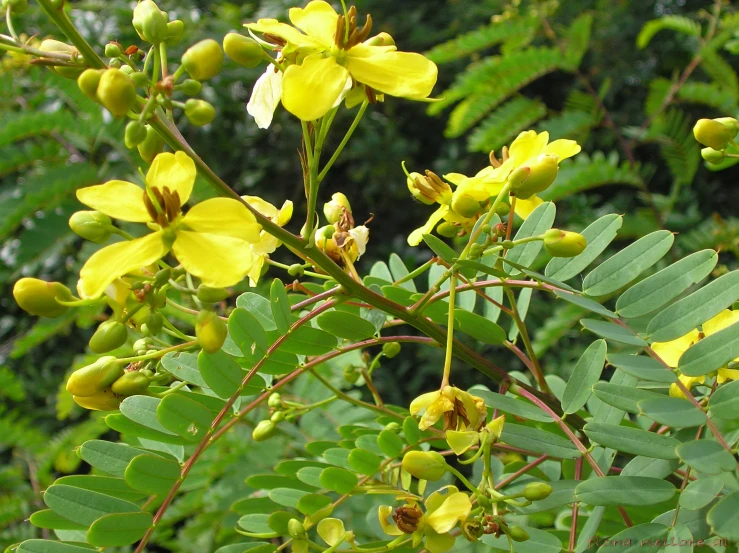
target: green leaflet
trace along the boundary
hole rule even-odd
[[[491,321],[481,316],[462,309],[454,309],[454,315],[455,321],[459,323],[459,330],[486,344],[502,344],[506,339],[506,334],[503,328]]]
[[[706,416],[704,412],[697,408],[690,402],[681,398],[663,397],[643,400],[638,402],[638,407],[642,414],[661,424],[670,426],[674,428],[683,428],[703,425],[706,421]]]
[[[398,254],[392,253],[389,258],[388,265],[394,280],[392,281],[397,281],[407,276],[409,272],[406,266]],[[416,286],[412,279],[404,282],[399,285],[400,286],[416,293]]]
[[[714,533],[730,540],[739,540],[739,492],[733,492],[720,500],[708,513],[707,520],[711,527]]]
[[[375,326],[370,322],[365,319],[350,313],[338,311],[328,311],[318,316],[316,320],[319,327],[329,333],[339,337],[353,341],[360,341],[372,337],[375,333]]]
[[[556,208],[554,203],[550,202],[544,202],[537,207],[522,224],[513,239],[517,240],[539,235],[550,229],[553,225],[556,214]],[[507,252],[505,259],[513,262],[525,267],[529,267],[534,261],[543,247],[543,241],[538,240],[517,246]],[[518,271],[509,269],[510,275],[516,275]]]
[[[617,324],[604,321],[589,319],[583,319],[579,321],[584,328],[608,340],[628,345],[644,347],[648,344],[641,338],[633,333],[629,328],[625,328]]]
[[[35,539],[27,540],[20,544],[16,550],[16,553],[90,553],[92,550],[86,547],[80,547],[76,545],[47,540]]]
[[[664,365],[653,359],[644,355],[632,355],[616,353],[607,355],[607,362],[620,370],[641,380],[657,382],[671,383],[677,380],[676,375],[670,370],[666,369]]]
[[[197,402],[177,393],[173,393],[164,397],[159,404],[156,411],[158,419],[164,427],[189,441],[196,442],[203,438],[209,429],[214,418],[213,413]]]
[[[99,547],[118,547],[132,544],[138,541],[153,525],[153,514],[146,512],[133,513],[113,514],[104,516],[93,523],[87,533],[87,539],[90,544]]]
[[[604,446],[628,453],[661,459],[673,459],[677,457],[675,448],[681,443],[674,438],[635,428],[630,428],[625,426],[590,422],[584,426],[584,431],[590,439]]]
[[[503,443],[529,450],[538,453],[545,453],[552,456],[568,459],[574,459],[580,456],[580,452],[568,439],[546,431],[536,428],[508,422],[506,422],[500,439]]]
[[[651,505],[668,500],[675,494],[676,490],[672,484],[664,480],[649,477],[627,476],[606,476],[604,477],[594,478],[581,482],[575,489],[575,495],[577,499],[587,504],[596,506],[621,505]]]
[[[330,467],[323,470],[320,475],[320,481],[323,486],[331,490],[341,494],[348,494],[354,489],[357,484],[357,478],[355,474],[345,469],[337,467]]]
[[[714,477],[702,478],[693,481],[689,483],[680,495],[679,504],[681,507],[689,510],[697,510],[702,508],[712,502],[724,487],[724,482],[722,478],[715,476]]]
[[[484,400],[488,409],[497,409],[502,412],[534,421],[543,422],[553,422],[553,419],[546,413],[539,409],[534,405],[524,400],[509,396],[504,395],[484,389],[473,387],[468,391],[473,395],[480,397]]]
[[[274,321],[278,331],[283,334],[288,331],[292,323],[292,319],[290,303],[283,283],[278,279],[274,279],[270,288],[270,305]]]
[[[584,406],[592,392],[592,386],[599,380],[605,361],[607,349],[606,341],[601,339],[594,342],[587,348],[578,361],[568,381],[563,394],[561,403],[564,414],[575,413]]]
[[[694,469],[706,474],[713,475],[718,475],[726,471],[733,471],[736,467],[736,462],[732,455],[718,443],[707,439],[695,440],[681,444],[677,449],[677,453],[681,460]]]
[[[739,356],[739,324],[734,324],[697,342],[686,351],[679,360],[678,368],[681,373],[687,376],[702,376],[725,366]]]
[[[73,522],[86,526],[90,525],[102,516],[115,513],[137,513],[141,511],[137,505],[131,502],[109,496],[100,493],[71,486],[56,484],[48,488],[44,494],[43,500],[52,510]]]
[[[739,417],[739,381],[735,381],[721,386],[713,393],[709,402],[710,413],[714,416],[723,419],[732,420]]]
[[[127,484],[135,489],[149,493],[156,494],[166,494],[180,477],[180,472],[181,468],[179,463],[150,454],[145,454],[136,457],[130,462],[124,474],[124,478]]]

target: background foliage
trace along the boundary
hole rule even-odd
[[[626,213],[615,247],[663,227],[677,232],[672,254],[676,257],[711,247],[722,252],[716,275],[736,267],[739,248],[735,210],[737,168],[717,174],[704,167],[690,129],[697,118],[737,114],[739,86],[732,43],[739,18],[728,5],[710,32],[713,3],[611,1],[519,2],[436,0],[409,2],[366,0],[357,3],[361,11],[372,13],[406,50],[425,51],[440,65],[439,102],[426,110],[424,105],[390,101],[373,109],[321,191],[325,200],[336,190],[348,191],[357,221],[375,214],[369,251],[362,261],[366,270],[395,251],[411,266],[425,260],[428,250],[407,248],[404,234],[425,220],[425,207],[410,203],[399,162],[405,160],[410,168],[472,173],[486,164],[485,153],[509,142],[521,129],[534,128],[579,141],[586,153],[564,166],[545,199],[558,200],[557,227],[579,230],[604,213]],[[9,292],[13,282],[25,274],[72,283],[76,271],[92,251],[67,229],[66,219],[81,206],[72,198],[74,189],[124,175],[140,161],[121,145],[122,124],[107,117],[79,92],[74,82],[8,57],[3,60],[0,100],[0,307],[0,547],[43,533],[21,522],[39,507],[38,490],[47,488],[56,476],[76,473],[82,465],[73,445],[110,433],[99,417],[83,414],[60,387],[66,372],[85,363],[82,352],[100,313],[82,309],[54,321],[30,319],[16,307]],[[211,551],[234,540],[233,492],[248,475],[269,471],[283,456],[302,454],[305,441],[347,439],[340,427],[359,421],[346,420],[340,404],[328,408],[328,424],[309,414],[298,426],[265,445],[249,443],[250,428],[237,428],[209,452],[195,476],[211,485],[175,503],[169,513],[172,534],[157,541],[161,551]],[[219,110],[218,124],[202,129],[185,128],[185,136],[222,177],[242,193],[258,193],[269,201],[300,200],[303,185],[294,153],[300,130],[282,111],[267,134],[247,120],[244,107],[257,74],[231,66],[207,86],[204,96]],[[546,356],[545,371],[554,377],[568,377],[586,342],[575,325],[585,311],[565,302],[534,302],[528,315],[537,354]],[[187,23],[183,45],[209,35],[217,39],[247,20],[284,13],[293,2],[266,0],[241,4],[185,1],[160,3]],[[407,346],[388,372],[375,380],[387,401],[401,405],[436,382],[440,358],[435,352]],[[76,22],[97,47],[114,39],[125,45],[136,41],[130,26],[130,5],[120,1],[72,3]],[[23,16],[23,28],[42,37],[53,31],[34,8]],[[290,393],[317,402],[324,392],[306,377]],[[354,501],[340,517],[359,522],[373,501]],[[344,363],[322,369],[335,386],[345,386],[341,369]],[[476,376],[456,366],[460,388],[476,383]],[[210,193],[204,185],[198,188],[201,198]],[[481,349],[495,362],[497,353]]]

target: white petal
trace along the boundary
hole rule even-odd
[[[272,121],[275,110],[280,101],[282,93],[282,79],[283,75],[281,71],[277,70],[270,64],[263,75],[259,77],[254,86],[251,97],[247,105],[247,111],[255,120],[259,128],[264,129],[268,128]]]
[[[356,244],[358,249],[359,257],[364,254],[366,250],[366,246],[369,238],[369,229],[365,226],[360,226],[355,228],[348,231],[349,235],[350,235]]]

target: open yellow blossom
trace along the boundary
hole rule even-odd
[[[701,339],[739,322],[739,311],[730,310],[726,309],[702,325],[702,330],[695,329],[680,338],[667,342],[655,342],[650,346],[668,366],[678,368],[680,358],[690,347]],[[719,384],[729,380],[739,380],[739,369],[731,369],[724,367],[718,370],[716,378]],[[705,382],[705,376],[692,377],[679,374],[680,381],[690,390],[693,385]],[[683,398],[684,394],[674,382],[670,387],[670,396]],[[739,361],[738,357],[735,361]]]
[[[265,261],[269,254],[273,253],[282,243],[276,238],[262,229],[259,235],[259,240],[251,245],[254,256],[253,264],[248,274],[253,286],[258,282]],[[279,210],[272,204],[256,196],[242,196],[242,198],[251,206],[274,223],[282,227],[290,221],[293,213],[293,204],[290,200],[285,201]]]
[[[471,429],[477,431],[484,422],[487,415],[487,411],[484,400],[460,389],[452,386],[446,386],[441,390],[423,394],[412,401],[410,408],[411,415],[415,416],[423,412],[419,425],[420,430],[425,430],[436,423],[440,419],[444,417],[445,429],[462,430]]]
[[[460,522],[464,522],[470,514],[472,506],[469,496],[454,486],[446,486],[430,495],[424,502],[425,514],[414,501],[395,509],[391,506],[383,505],[378,508],[378,516],[381,527],[386,534],[393,536],[399,536],[405,534],[411,534],[413,538],[413,547],[417,546],[425,539],[424,547],[432,553],[443,553],[454,547],[455,537],[448,533]],[[388,521],[388,517],[392,518],[393,522]]]
[[[154,232],[133,240],[120,242],[107,246],[92,255],[81,270],[78,291],[82,298],[98,298],[114,280],[157,262],[171,250],[187,272],[200,278],[204,284],[214,287],[231,286],[241,281],[250,270],[254,262],[252,244],[259,241],[261,227],[246,206],[236,200],[224,198],[214,198],[196,205],[183,216],[180,209],[190,197],[196,176],[194,161],[183,152],[160,154],[154,159],[146,177],[146,191],[131,182],[116,180],[78,190],[77,197],[84,204],[113,218],[131,222],[145,223]]]
[[[501,436],[505,420],[505,415],[501,415],[493,420],[480,430],[447,430],[445,437],[447,443],[457,456],[461,455],[472,447],[485,440],[491,443],[498,439]]]
[[[283,42],[282,55],[294,63],[285,69],[282,84],[282,102],[286,109],[301,119],[308,121],[320,118],[336,105],[355,81],[379,92],[393,96],[419,100],[428,97],[437,79],[437,66],[421,54],[398,52],[390,40],[367,40],[372,24],[371,17],[367,16],[367,22],[361,29],[356,26],[356,13],[353,7],[348,21],[343,15],[338,15],[331,5],[322,0],[312,0],[303,8],[291,8],[288,15],[294,27],[273,19],[261,19],[254,23],[245,25],[250,29],[263,34],[267,40]]]

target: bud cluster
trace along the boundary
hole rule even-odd
[[[730,145],[735,145],[734,140],[739,132],[739,121],[731,117],[723,117],[714,119],[700,119],[695,125],[693,129],[694,136],[697,141],[706,147],[701,150],[701,154],[704,160],[712,164],[717,164],[722,162],[726,157],[726,148]]]

